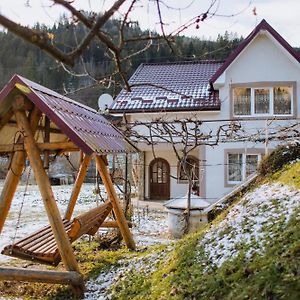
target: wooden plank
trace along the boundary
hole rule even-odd
[[[14,153],[9,171],[7,173],[3,188],[0,197],[0,232],[1,234],[6,219],[16,190],[23,170],[25,161],[25,153],[21,151]],[[32,128],[33,133],[35,132],[41,115],[40,111],[35,107],[30,114],[30,125]],[[18,142],[22,142],[24,138],[20,137]]]
[[[37,143],[37,145],[40,151],[54,151],[63,150],[72,152],[75,151],[79,151],[79,148],[72,142],[57,142],[49,143],[51,142],[47,143]],[[0,145],[0,153],[6,153],[18,151],[24,151],[24,144],[22,143],[18,143],[16,144],[4,144]]]
[[[0,280],[5,281],[16,281],[35,282],[39,282],[57,284],[83,285],[83,279],[81,275],[77,272],[73,271],[69,272],[63,272],[53,271],[39,270],[19,268],[14,268],[0,267]]]
[[[127,221],[120,205],[120,203],[117,194],[115,190],[105,162],[101,156],[96,156],[95,158],[98,171],[101,177],[106,189],[109,198],[112,203],[113,207],[113,210],[115,214],[117,223],[127,247],[131,249],[135,249],[135,243],[133,239],[132,235],[129,229]]]
[[[36,240],[37,239],[41,236],[46,235],[50,232],[52,233],[52,230],[50,225],[49,225],[37,231],[26,237],[21,240],[17,241],[14,245],[21,247],[25,246],[27,244],[32,241]],[[64,227],[72,223],[68,222],[70,221],[65,220],[63,221]]]
[[[76,202],[86,175],[87,171],[91,158],[91,156],[87,155],[85,155],[81,164],[79,170],[72,192],[69,202],[64,218],[68,220],[70,220],[72,216]]]
[[[58,210],[49,179],[44,169],[39,150],[37,146],[28,120],[24,111],[16,109],[15,114],[19,130],[25,134],[24,141],[26,151],[30,161],[31,166],[33,170],[37,184],[44,202],[49,221],[53,231],[62,260],[67,270],[79,272],[79,269],[69,240],[64,228],[63,222],[60,216],[59,210]]]
[[[52,242],[53,240],[55,243],[55,239],[52,232],[51,233],[49,236],[44,237],[40,237],[40,239],[32,242],[26,245],[26,248],[22,247],[23,248],[29,251],[34,252],[39,250],[36,250]],[[69,227],[65,227],[65,230],[68,231],[71,227],[71,225],[67,226]]]

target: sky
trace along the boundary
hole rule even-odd
[[[261,20],[266,19],[293,47],[300,47],[300,20],[299,16],[300,8],[300,0],[163,0],[166,5],[161,5],[161,11],[165,25],[166,33],[170,33],[192,18],[206,11],[210,5],[212,1],[216,4],[212,7],[211,12],[216,12],[216,16],[210,17],[204,22],[200,24],[200,28],[196,29],[195,24],[181,34],[189,36],[195,36],[201,38],[214,39],[220,34],[224,34],[225,31],[236,33],[240,36],[246,37]],[[0,0],[0,13],[16,22],[26,25],[32,26],[37,22],[51,26],[58,20],[60,16],[67,12],[61,7],[53,4],[52,0]],[[160,28],[159,20],[157,11],[154,0],[140,0],[131,14],[131,20],[137,20],[143,29],[153,29],[159,32]],[[96,12],[103,12],[114,1],[110,0],[76,0],[72,3],[79,9],[88,10],[92,10]],[[128,6],[125,4],[115,16],[122,16]],[[255,7],[256,15],[252,12]]]

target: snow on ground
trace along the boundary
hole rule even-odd
[[[266,184],[245,195],[243,199],[230,210],[224,220],[217,224],[211,227],[198,244],[203,247],[208,260],[214,265],[220,267],[226,260],[231,259],[237,256],[241,248],[245,249],[247,257],[249,257],[256,252],[262,252],[264,249],[264,244],[269,241],[276,232],[280,234],[280,228],[283,228],[288,222],[293,211],[300,203],[300,191],[278,183]]]
[[[43,203],[37,186],[34,185],[29,187],[24,199],[25,186],[20,186],[18,189],[13,200],[12,205],[0,239],[0,251],[7,245],[49,224]],[[147,207],[143,208],[138,208],[134,209],[133,227],[132,230],[134,238],[138,246],[144,246],[163,243],[166,244],[171,241],[167,238],[167,222],[166,213],[160,211],[150,210]],[[75,207],[74,216],[84,212],[96,206],[97,197],[93,194],[94,184],[84,184],[81,190],[77,203]],[[72,185],[66,185],[62,186],[52,186],[53,190],[58,207],[62,215],[65,211],[72,191]],[[10,261],[12,258],[0,254],[0,261]],[[18,221],[20,215],[19,227],[16,231],[16,226]],[[100,187],[103,195],[104,187]],[[22,206],[22,214],[19,213]]]
[[[111,298],[111,294],[110,287],[115,283],[125,277],[129,277],[132,272],[138,271],[148,275],[156,270],[159,263],[166,255],[167,251],[162,252],[149,254],[146,256],[132,259],[132,258],[119,261],[118,264],[105,271],[100,274],[96,279],[90,280],[87,282],[86,287],[87,290],[84,297],[85,300],[106,300]]]

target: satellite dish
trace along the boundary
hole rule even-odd
[[[107,111],[107,110],[113,102],[113,98],[110,94],[104,93],[106,94],[102,94],[98,99],[98,107],[100,112],[104,112]]]

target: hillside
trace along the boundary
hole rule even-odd
[[[300,299],[300,194],[299,187],[300,163],[296,162],[285,166],[274,174],[266,178],[223,213],[209,226],[198,233],[179,241],[175,247],[166,254],[156,260],[152,257],[150,265],[144,264],[141,269],[137,268],[123,274],[111,287],[112,299],[290,299]]]

